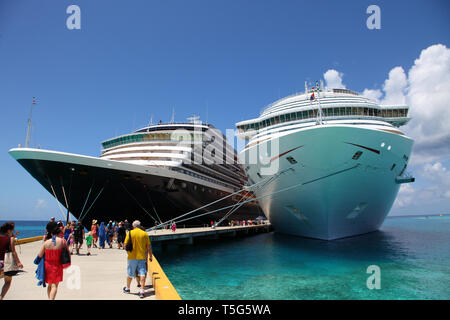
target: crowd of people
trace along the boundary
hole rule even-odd
[[[87,256],[91,255],[91,248],[105,249],[106,244],[112,249],[116,243],[118,249],[127,250],[128,255],[127,264],[127,276],[126,285],[123,289],[123,293],[129,293],[131,280],[136,277],[140,290],[139,295],[143,299],[147,268],[147,259],[152,260],[152,253],[149,238],[145,230],[137,220],[131,224],[126,221],[109,221],[106,225],[103,221],[99,224],[94,218],[89,231],[85,228],[80,220],[66,223],[65,227],[61,220],[57,222],[53,216],[46,227],[43,243],[34,262],[37,266],[36,276],[43,287],[47,285],[47,295],[50,300],[55,300],[59,283],[63,281],[63,269],[70,266],[70,256],[75,254],[79,255],[85,241],[86,242]],[[4,278],[4,284],[1,291],[1,301],[11,287],[12,279],[23,267],[15,248],[17,233],[14,233],[15,226],[14,222],[6,222],[0,228],[0,278]]]
[[[80,254],[80,249],[83,248],[84,240],[86,243],[87,255],[91,255],[91,248],[105,249],[105,247],[113,248],[116,244],[118,249],[125,249],[124,243],[127,232],[131,230],[131,226],[127,220],[118,222],[116,221],[109,221],[106,225],[104,221],[99,224],[97,220],[94,219],[89,230],[84,227],[80,221],[69,222],[65,227],[61,220],[57,223],[61,231],[61,235],[67,243],[71,254]],[[55,221],[53,217],[51,221]]]

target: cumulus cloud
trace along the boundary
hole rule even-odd
[[[450,171],[442,164],[450,158],[450,49],[442,44],[436,44],[423,49],[411,68],[406,72],[400,65],[391,69],[381,89],[365,89],[361,95],[385,105],[394,104],[405,104],[409,106],[409,115],[412,119],[407,125],[402,128],[405,133],[415,140],[410,162],[417,179],[414,186],[409,184],[402,185],[393,208],[400,208],[405,207],[410,208],[427,203],[448,203],[450,196]]]
[[[413,208],[433,203],[448,203],[450,196],[450,171],[440,162],[433,163],[428,163],[416,171],[417,180],[429,182],[426,184],[418,185],[417,187],[412,184],[402,184],[393,207],[398,209],[403,208]]]
[[[428,154],[434,154],[436,160],[446,156],[450,155],[450,114],[449,110],[450,104],[450,49],[441,44],[428,47],[421,52],[420,57],[416,59],[408,74],[408,80],[409,84],[407,96],[407,102],[410,107],[410,115],[413,119],[404,130],[415,139],[415,144],[414,153],[418,156],[417,163],[423,163],[422,159]]]
[[[342,81],[343,74],[333,69],[330,69],[324,73],[324,77],[326,84],[327,87],[330,88],[346,88]]]
[[[385,96],[381,104],[405,104],[406,100],[405,94],[408,82],[407,81],[407,77],[403,68],[398,66],[394,68],[389,72],[388,79],[385,80],[383,87],[383,91],[385,92]]]
[[[402,129],[415,140],[410,165],[418,165],[440,160],[450,155],[450,113],[448,109],[450,105],[450,49],[440,43],[424,49],[407,73],[399,66],[393,68],[384,83],[382,89],[365,89],[361,95],[385,105],[394,104],[407,104],[409,108],[409,115],[413,119]]]
[[[362,96],[375,101],[380,104],[380,100],[383,95],[382,91],[378,89],[365,89],[362,94]]]
[[[415,191],[411,184],[407,183],[409,184],[402,184],[399,191],[398,195],[394,203],[394,207],[401,208],[410,205],[414,199],[414,195]]]

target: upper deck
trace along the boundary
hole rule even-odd
[[[316,121],[318,117],[319,103],[322,110],[323,120],[356,119],[369,119],[387,122],[397,127],[404,125],[409,121],[408,115],[409,107],[406,105],[381,105],[367,98],[361,96],[357,93],[346,89],[331,89],[333,90],[315,92],[311,91],[301,94],[292,95],[278,100],[263,109],[259,117],[254,119],[239,122],[235,125],[239,131],[239,137],[248,138],[253,136],[263,129],[268,128],[274,128],[278,126],[283,126],[287,121],[289,124]]]

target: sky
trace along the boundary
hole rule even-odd
[[[263,107],[282,97],[304,90],[304,83],[324,79],[327,85],[347,88],[384,103],[407,103],[413,120],[401,129],[416,140],[408,169],[416,178],[416,182],[402,186],[390,215],[428,214],[450,213],[450,19],[450,1],[368,1],[218,0],[166,1],[136,0],[121,1],[89,0],[0,0],[0,219],[46,220],[51,216],[60,216],[56,200],[7,153],[9,149],[24,144],[32,97],[38,101],[33,110],[31,146],[92,156],[100,155],[101,141],[146,126],[153,114],[153,121],[169,121],[174,109],[176,122],[196,114],[221,130],[234,129],[237,122],[257,117]],[[80,10],[80,29],[67,27],[74,22],[69,5],[77,5]],[[374,12],[366,10],[373,4],[379,7],[379,29],[370,28]]]

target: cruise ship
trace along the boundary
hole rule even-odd
[[[348,89],[325,89],[322,84],[310,89],[305,85],[305,92],[280,99],[263,109],[258,118],[237,123],[238,136],[248,141],[238,160],[243,164],[260,206],[276,231],[287,234],[319,239],[330,240],[367,233],[379,229],[392,206],[402,183],[414,182],[414,178],[406,171],[413,143],[399,128],[410,120],[407,105],[381,105]]]
[[[222,219],[228,211],[220,209],[245,201],[228,219],[233,220],[243,220],[254,219],[261,214],[256,202],[251,200],[254,196],[248,192],[239,192],[247,182],[247,178],[242,168],[237,162],[237,152],[228,143],[222,133],[212,125],[190,118],[191,122],[181,123],[153,124],[130,133],[112,138],[102,142],[102,148],[100,157],[87,156],[33,148],[14,148],[8,152],[52,195],[56,198],[63,213],[70,212],[88,227],[93,219],[100,221],[140,220],[143,226],[152,227],[173,220],[179,225],[200,226]]]

